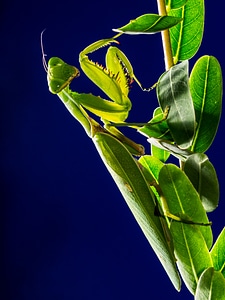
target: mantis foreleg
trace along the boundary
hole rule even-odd
[[[85,74],[97,85],[101,88],[110,99],[108,100],[89,94],[74,92],[70,90],[69,86],[72,80],[80,75],[79,70],[75,67],[66,63],[58,57],[52,57],[48,62],[48,66],[45,60],[45,56],[43,48],[42,41],[41,42],[44,66],[48,74],[47,77],[50,92],[57,94],[69,110],[78,120],[82,124],[89,136],[91,135],[91,129],[90,118],[87,113],[86,110],[100,117],[109,131],[120,140],[124,142],[129,147],[134,150],[135,154],[144,155],[143,147],[135,143],[126,137],[117,129],[111,127],[107,127],[110,122],[119,123],[124,122],[127,118],[131,107],[131,103],[128,95],[134,76],[132,67],[125,54],[115,47],[110,47],[107,52],[106,57],[106,68],[90,61],[87,54],[95,51],[100,48],[108,45],[111,43],[118,43],[114,38],[97,41],[83,50],[80,54],[79,58],[81,67]]]

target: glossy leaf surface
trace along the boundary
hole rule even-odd
[[[223,229],[216,241],[211,251],[211,255],[213,263],[214,268],[216,271],[220,271],[223,275],[225,279],[225,228],[223,228]]]
[[[204,271],[200,277],[197,288],[195,296],[195,300],[225,300],[225,280],[222,274],[221,273],[216,271],[212,268],[209,268]]]
[[[192,148],[193,152],[204,152],[208,149],[212,142],[214,138],[217,131],[218,126],[220,119],[222,107],[222,77],[221,68],[219,63],[215,57],[211,56],[202,56],[196,63],[191,73],[190,80],[190,89],[195,108],[197,125],[196,132],[193,143]]]
[[[180,216],[184,219],[187,217],[188,220],[192,220],[194,222],[203,223],[207,224],[209,221],[198,194],[195,189],[186,175],[181,169],[176,166],[172,164],[167,164],[162,167],[159,174],[159,185],[166,200],[170,213]],[[211,226],[198,226],[205,240],[209,249],[212,244],[212,235]]]
[[[192,294],[194,294],[197,286],[198,280],[202,272],[207,268],[212,266],[211,258],[207,247],[204,239],[200,231],[200,226],[186,224],[179,222],[173,222],[171,226],[171,232],[173,239],[178,268],[187,287]]]
[[[133,20],[132,20],[127,24],[117,29],[113,29],[114,31],[129,34],[150,34],[158,32],[172,27],[179,23],[182,19],[180,17],[168,16],[162,16],[155,14],[145,14],[141,16]]]
[[[194,56],[199,48],[201,43],[204,29],[204,0],[188,0],[186,4],[179,9],[169,11],[169,15],[183,19],[181,23],[174,27],[170,29],[170,35],[174,60],[175,65],[179,61],[187,60]]]
[[[153,117],[149,122],[149,123],[142,127],[138,129],[138,133],[139,132],[147,137],[153,137],[163,139],[167,139],[172,140],[171,134],[170,134],[167,122],[167,120],[163,120],[164,117],[162,109],[159,107],[154,110]],[[157,124],[153,124],[156,123],[157,121]]]
[[[192,152],[188,150],[181,149],[175,144],[171,142],[170,141],[153,138],[149,138],[148,141],[150,144],[155,146],[159,148],[169,152],[176,157],[181,160],[184,161],[186,160],[188,156],[192,155]]]
[[[216,172],[213,166],[206,155],[202,153],[196,153],[189,156],[186,161],[184,167],[184,171],[189,178],[195,188],[199,194],[203,205],[205,210],[209,212],[214,210],[218,206],[219,198],[219,185]]]
[[[155,157],[159,159],[160,161],[165,162],[166,162],[170,155],[170,152],[167,151],[157,147],[152,144],[151,145],[151,154]]]
[[[173,222],[171,226],[171,232],[173,239],[178,268],[187,287],[192,294],[194,294],[197,286],[198,280],[202,272],[207,268],[212,266],[212,262],[204,239],[200,231],[200,227],[195,225],[185,224],[179,222]]]
[[[161,201],[159,195],[156,189],[155,188],[156,185],[158,185],[158,180],[160,169],[163,167],[164,163],[163,163],[157,158],[151,155],[145,155],[141,157],[138,161],[141,167],[142,172],[145,177],[146,180],[150,186],[157,199],[161,204]],[[164,220],[160,219],[164,229],[165,232],[166,230],[166,236],[170,237],[170,233],[168,231],[168,227]],[[157,202],[156,204],[156,205],[159,211],[160,209],[163,215],[163,212],[159,207]],[[169,245],[172,245],[172,242],[170,242]],[[169,239],[172,240],[171,236]],[[173,247],[172,250],[173,252]]]
[[[140,132],[140,133],[148,137],[155,137],[159,139],[165,139],[172,140],[172,139],[166,120],[163,120],[163,114],[162,109],[159,107],[154,110],[154,111],[152,120],[149,123],[149,125],[144,126],[137,130]],[[165,162],[168,158],[170,154],[168,151],[162,149],[151,144],[151,154],[159,159],[163,162]],[[150,123],[155,123],[153,122],[160,122],[157,124],[152,124]]]
[[[164,163],[162,162],[157,158],[151,155],[145,155],[140,158],[138,162],[140,163],[142,168],[141,167],[142,173],[143,173],[155,196],[158,202],[157,204],[156,202],[155,212],[154,212],[160,219],[163,226],[164,231],[168,241],[169,241],[169,247],[174,251],[173,243],[171,235],[168,224],[169,224],[169,221],[167,217],[164,213],[164,198],[162,198],[159,192],[160,189],[158,180],[159,178],[159,174],[161,169],[164,165]],[[163,218],[160,217],[163,216]]]
[[[149,178],[148,181],[151,185],[151,181],[156,181],[158,184],[158,181],[159,173],[161,169],[164,165],[160,160],[153,156],[148,155],[144,155],[139,159],[139,163],[146,168],[149,174],[151,174],[145,177],[147,177]],[[151,176],[151,180],[150,177],[150,176]]]
[[[171,11],[169,10],[172,9],[176,9],[181,7],[185,5],[188,0],[166,0],[167,12]]]
[[[161,107],[164,112],[168,106],[169,108],[169,113],[167,119],[168,126],[171,134],[174,140],[181,148],[185,149],[191,146],[194,133],[195,129],[195,115],[194,108],[189,87],[188,70],[188,60],[172,67],[160,77],[159,82],[157,86],[157,96]]]

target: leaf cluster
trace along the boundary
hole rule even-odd
[[[165,30],[169,32],[173,66],[162,74],[157,82],[156,91],[159,107],[155,109],[152,119],[137,131],[147,137],[151,147],[151,155],[142,156],[138,161],[145,178],[153,193],[158,207],[157,213],[163,224],[161,231],[162,235],[166,236],[167,245],[175,257],[175,269],[168,271],[166,264],[164,267],[176,289],[180,291],[180,282],[179,277],[181,276],[190,292],[194,295],[196,300],[203,299],[225,299],[225,250],[224,229],[212,248],[213,234],[206,213],[214,210],[218,206],[219,198],[219,185],[215,169],[205,153],[209,148],[215,137],[221,116],[222,102],[222,74],[220,64],[214,56],[205,55],[199,58],[189,74],[189,61],[197,52],[201,44],[204,30],[204,0],[167,0],[166,5],[167,15],[145,14],[114,31],[126,34],[150,34]],[[171,154],[179,159],[180,167],[166,162]],[[163,254],[161,248],[157,254],[160,258]]]

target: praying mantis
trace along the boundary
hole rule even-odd
[[[72,115],[79,121],[86,131],[87,134],[94,140],[95,134],[100,132],[112,136],[114,141],[118,141],[123,143],[126,148],[133,154],[140,156],[144,155],[144,150],[142,146],[135,143],[120,132],[115,126],[135,126],[140,127],[146,124],[146,123],[128,123],[124,122],[128,116],[130,110],[132,106],[131,102],[128,96],[131,84],[135,81],[143,91],[149,91],[156,86],[156,84],[152,87],[148,89],[144,89],[139,81],[134,74],[133,68],[130,62],[124,53],[116,47],[111,46],[112,43],[120,44],[116,39],[122,34],[120,33],[113,37],[108,39],[103,39],[93,43],[80,52],[79,59],[81,68],[87,77],[97,85],[111,100],[105,100],[99,96],[95,96],[91,94],[79,93],[70,90],[69,86],[72,81],[80,75],[80,71],[75,67],[66,63],[61,59],[57,57],[53,57],[46,63],[42,39],[43,31],[41,34],[41,44],[43,64],[47,74],[47,79],[50,92],[58,95]],[[110,46],[106,54],[106,67],[93,62],[88,57],[89,54],[105,46]],[[165,213],[168,217],[177,221],[183,221],[189,224],[210,225],[210,223],[193,222],[189,220],[184,220],[170,213],[168,208],[165,208]],[[100,117],[104,124],[104,128],[87,114],[86,110]],[[166,119],[169,112],[169,107],[166,107],[161,120],[148,123],[147,125],[152,125],[160,123]],[[164,203],[164,207],[168,206]]]
[[[175,288],[179,291],[181,287],[181,277],[188,288],[199,300],[204,295],[217,299],[219,290],[223,297],[225,288],[224,275],[224,259],[218,259],[218,253],[224,253],[224,247],[220,245],[210,251],[213,240],[211,227],[206,212],[212,211],[217,207],[219,199],[219,186],[215,170],[205,153],[213,141],[220,119],[222,99],[222,75],[220,66],[215,57],[206,55],[197,60],[189,76],[189,60],[197,51],[201,43],[204,24],[204,0],[158,1],[159,14],[145,14],[114,30],[118,34],[110,38],[97,41],[85,48],[79,55],[80,68],[88,78],[106,94],[107,98],[89,94],[73,92],[70,88],[70,83],[80,75],[80,71],[75,67],[66,63],[58,57],[53,57],[46,63],[42,40],[41,42],[43,62],[46,72],[50,92],[58,96],[76,120],[81,124],[92,141],[101,158],[144,234],[168,275]],[[128,123],[127,119],[132,106],[129,96],[131,84],[135,82],[144,90],[134,74],[133,67],[124,53],[119,49],[117,38],[122,34],[151,34],[162,32],[164,56],[166,68],[154,85],[159,106],[154,110],[153,117],[148,123]],[[142,146],[135,143],[117,129],[122,126],[131,127],[146,137],[152,148],[151,155],[146,155]],[[102,47],[107,47],[105,67],[91,61],[88,56]],[[179,159],[179,166],[167,162],[170,154]],[[97,189],[104,193],[103,182],[99,179]],[[150,53],[144,56],[146,61],[152,58]],[[102,127],[96,120],[96,115],[103,123]],[[110,200],[107,190],[105,200]],[[218,244],[222,244],[224,236],[222,236]],[[78,84],[79,80],[74,80],[74,85]],[[222,278],[218,282],[216,275]],[[77,201],[83,201],[82,197]],[[105,214],[109,213],[106,209]]]
[[[169,168],[158,162],[159,176],[155,179],[142,161],[148,158],[144,157],[144,150],[142,146],[137,144],[125,136],[116,128],[116,124],[123,125],[128,116],[132,106],[131,102],[128,96],[132,82],[134,81],[139,85],[142,90],[145,90],[134,74],[132,66],[125,54],[115,46],[111,46],[112,43],[118,44],[117,38],[122,34],[119,34],[109,39],[104,39],[96,42],[90,45],[80,52],[79,59],[80,67],[87,77],[92,81],[108,96],[109,100],[91,94],[79,93],[70,90],[69,84],[80,75],[80,71],[75,67],[66,63],[61,59],[57,57],[53,57],[46,63],[41,34],[41,43],[44,67],[47,73],[47,79],[50,93],[57,94],[71,114],[78,120],[92,140],[106,167],[115,181],[128,205],[152,247],[162,264],[176,289],[180,290],[180,278],[176,266],[176,260],[174,254],[172,238],[169,230],[167,217],[175,221],[198,225],[210,225],[204,211],[196,194],[193,189],[193,194],[198,204],[199,216],[198,214],[199,221],[186,220],[169,212],[164,194],[165,184],[159,173],[170,173],[183,172],[180,170]],[[110,46],[106,54],[106,68],[100,65],[91,61],[88,57],[89,54],[104,46]],[[100,117],[104,124],[103,128],[99,123],[89,116],[88,112]],[[204,236],[210,236],[210,230],[209,226],[200,226]],[[160,215],[156,216],[154,207],[158,206],[157,194],[160,199],[159,205]],[[182,214],[186,213],[182,207],[179,207],[179,197],[178,196],[176,209]],[[139,161],[133,155],[143,156]],[[158,187],[154,193],[153,186]],[[195,211],[189,214],[194,216]],[[163,189],[159,186],[161,181]],[[158,216],[164,216],[162,219]]]

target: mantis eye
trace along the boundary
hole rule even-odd
[[[48,76],[47,76],[49,88],[50,92],[56,94],[63,90],[64,88],[70,84],[72,80],[80,75],[80,74],[79,70],[75,67],[64,62],[64,61],[57,57],[53,57],[49,60],[48,65]]]

